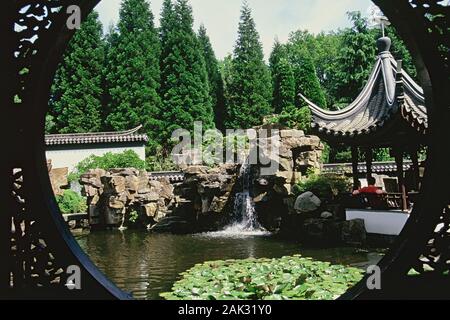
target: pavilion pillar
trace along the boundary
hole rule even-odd
[[[397,169],[397,174],[399,189],[400,194],[401,192],[402,210],[404,211],[408,211],[407,198],[404,175],[403,162],[403,150],[401,149],[395,153],[395,158]]]
[[[367,170],[367,174],[366,178],[368,179],[372,177],[373,177],[373,172],[372,168],[373,160],[373,149],[369,147],[369,148],[366,149],[365,154],[366,166]]]
[[[358,154],[358,148],[356,147],[351,147],[352,159],[352,165],[353,185],[353,190],[358,190],[359,188],[359,180],[358,163],[359,159]]]
[[[415,191],[419,191],[420,185],[420,176],[419,167],[418,154],[418,150],[414,149],[410,154],[412,162],[413,178],[413,180]]]

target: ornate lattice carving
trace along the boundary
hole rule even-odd
[[[46,175],[42,128],[44,115],[46,111],[51,81],[64,49],[75,30],[69,30],[66,26],[68,6],[78,5],[81,11],[81,16],[85,17],[99,0],[8,0],[6,7],[8,25],[14,28],[8,33],[2,48],[6,48],[6,67],[2,75],[8,81],[6,105],[8,109],[9,120],[1,129],[8,133],[9,138],[15,145],[8,148],[8,161],[2,162],[2,172],[9,184],[7,194],[1,193],[1,202],[8,204],[7,210],[3,216],[10,226],[10,232],[1,235],[4,242],[8,241],[10,245],[8,250],[2,245],[0,255],[6,259],[5,267],[0,267],[1,279],[8,279],[7,283],[0,282],[0,293],[3,298],[19,297],[78,298],[131,298],[107,280],[89,260],[70,234],[55,204]],[[83,290],[67,290],[66,283],[68,276],[67,271],[69,266],[79,267]]]
[[[413,269],[420,273],[427,273],[434,272],[440,275],[449,275],[450,269],[450,207],[446,207],[441,218],[439,223],[436,227],[435,231],[426,246],[423,254],[419,259]]]
[[[32,288],[56,286],[60,286],[66,284],[66,274],[62,262],[57,260],[47,245],[45,236],[42,231],[46,229],[41,226],[41,222],[33,216],[27,206],[23,183],[23,173],[21,169],[16,169],[14,174],[13,189],[11,196],[14,210],[11,219],[11,252],[12,260],[11,269],[11,279],[10,284],[11,288]]]
[[[29,88],[29,81],[33,74],[32,65],[35,63],[38,51],[38,43],[43,40],[45,33],[49,31],[57,16],[63,14],[67,1],[55,1],[15,1],[16,17],[14,23],[14,41],[17,45],[13,50],[14,59],[16,60],[14,74],[17,78],[15,82],[18,85],[15,92],[14,103],[19,104],[23,103],[27,96],[26,92]]]

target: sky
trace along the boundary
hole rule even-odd
[[[322,31],[329,31],[350,26],[346,15],[347,11],[360,11],[365,15],[372,4],[371,0],[247,0],[252,10],[257,29],[260,35],[266,59],[269,57],[276,36],[282,43],[287,40],[290,32],[301,29],[306,29],[314,33],[318,33]],[[193,8],[195,31],[202,23],[206,27],[217,57],[222,60],[227,54],[232,53],[237,37],[237,31],[240,15],[240,10],[243,0],[189,0]],[[102,0],[97,7],[104,29],[107,30],[109,25],[118,21],[121,0]],[[155,18],[155,24],[159,27],[159,18],[163,0],[150,0],[150,4]]]

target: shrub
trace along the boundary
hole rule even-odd
[[[78,163],[73,172],[69,176],[69,181],[75,181],[79,179],[80,175],[85,173],[91,169],[102,169],[106,170],[118,168],[127,168],[146,169],[146,162],[140,159],[138,155],[132,150],[127,150],[122,153],[113,153],[109,152],[102,156],[92,155]]]
[[[64,214],[77,213],[82,213],[87,211],[86,199],[77,193],[71,190],[65,190],[62,195],[57,195],[56,200],[61,212]]]
[[[297,129],[302,130],[306,132],[309,132],[311,128],[311,114],[310,109],[306,107],[298,108],[294,106],[288,107],[279,114],[268,118],[267,121],[270,124],[277,124],[293,129]]]
[[[285,257],[278,259],[253,259],[206,262],[195,266],[187,272],[180,274],[184,277],[173,285],[172,292],[159,294],[167,300],[295,300],[331,300],[337,298],[363,278],[363,271],[359,269],[317,261],[296,255],[291,257]]]
[[[313,192],[317,196],[322,199],[333,199],[339,195],[350,191],[352,185],[350,179],[343,175],[333,174],[313,174],[315,173],[309,175],[307,179],[301,182],[294,187],[294,193],[297,195],[309,191]]]

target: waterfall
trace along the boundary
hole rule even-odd
[[[234,208],[235,220],[229,228],[235,228],[236,230],[247,231],[259,231],[263,229],[257,220],[257,217],[253,201],[250,195],[250,165],[246,162],[241,167],[239,176],[242,181],[242,191],[237,193],[235,196]]]
[[[232,236],[236,237],[266,235],[270,234],[261,226],[257,220],[257,216],[252,198],[250,194],[250,169],[251,167],[246,161],[240,169],[239,178],[242,182],[242,188],[240,192],[236,193],[234,204],[234,214],[233,216],[234,220],[231,224],[227,226],[221,231],[208,234],[211,236]]]

